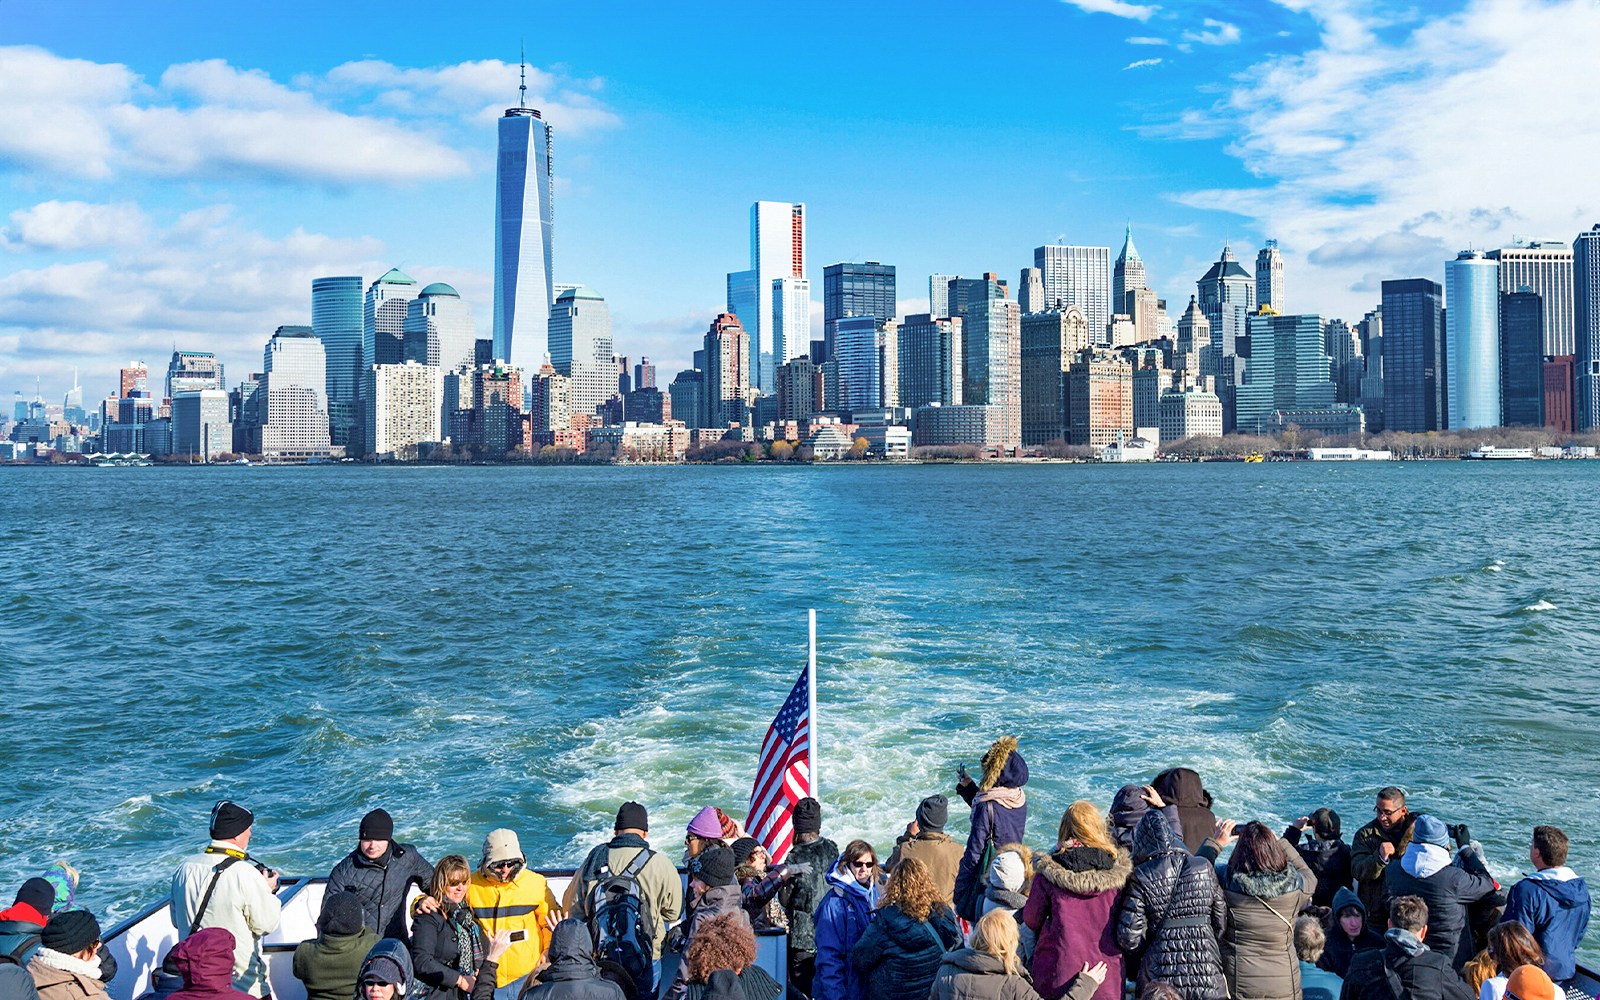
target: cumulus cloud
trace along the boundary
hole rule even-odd
[[[1149,58],[1131,62],[1124,67],[1124,71],[1142,68],[1147,68],[1157,66],[1163,62],[1163,58]]]
[[[1067,4],[1089,13],[1105,13],[1124,18],[1145,22],[1161,8],[1157,5],[1132,3],[1125,0],[1062,0]]]
[[[1240,42],[1241,32],[1237,25],[1211,18],[1204,18],[1203,23],[1204,30],[1185,32],[1184,38],[1205,45],[1227,45]]]
[[[330,70],[323,83],[327,90],[364,96],[376,105],[409,115],[465,116],[478,119],[494,118],[518,101],[519,66],[497,60],[480,60],[434,68],[403,68],[377,59],[345,63]],[[527,67],[527,106],[539,109],[543,118],[564,134],[575,134],[618,126],[620,119],[595,96],[604,84],[596,79],[569,80],[535,67]]]
[[[0,245],[11,251],[72,251],[97,250],[131,245],[143,239],[148,226],[148,219],[136,205],[124,203],[112,204],[92,204],[84,202],[51,200],[11,213],[9,225],[0,230]]]
[[[1187,115],[1177,132],[1231,134],[1229,149],[1261,183],[1248,188],[1186,192],[1180,202],[1232,212],[1252,220],[1261,235],[1281,239],[1296,289],[1291,307],[1350,313],[1372,307],[1381,278],[1441,275],[1445,259],[1462,246],[1503,246],[1516,236],[1571,239],[1600,209],[1592,195],[1591,164],[1600,161],[1600,136],[1587,95],[1589,54],[1600,44],[1600,20],[1585,0],[1476,0],[1459,13],[1398,24],[1377,22],[1358,3],[1284,0],[1317,20],[1319,44],[1303,54],[1272,58],[1254,67],[1217,106]]]

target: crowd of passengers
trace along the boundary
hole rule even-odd
[[[987,749],[977,781],[962,772],[956,790],[969,813],[965,842],[946,833],[951,803],[942,793],[923,799],[886,859],[865,839],[838,844],[824,835],[822,806],[808,797],[792,807],[792,845],[779,865],[721,809],[706,806],[687,825],[680,859],[652,847],[647,807],[628,801],[616,813],[613,838],[591,850],[560,897],[528,863],[513,830],[491,830],[474,865],[457,853],[430,864],[415,846],[398,841],[390,814],[377,808],[361,819],[355,848],[329,873],[314,937],[295,948],[292,971],[312,1000],[783,1000],[934,1000],[1402,1000],[1559,1000],[1580,995],[1575,961],[1592,905],[1585,883],[1567,864],[1568,838],[1556,826],[1534,826],[1527,853],[1532,872],[1506,888],[1493,879],[1469,830],[1410,808],[1400,788],[1378,790],[1373,817],[1345,842],[1338,813],[1323,807],[1277,831],[1259,822],[1218,821],[1198,773],[1179,767],[1119,790],[1106,809],[1083,799],[1066,808],[1044,850],[1029,848],[1028,767],[1015,739],[1003,738]],[[123,992],[173,1000],[228,1000],[270,997],[262,939],[279,925],[278,874],[248,854],[253,814],[233,802],[219,802],[211,814],[209,846],[181,863],[172,880],[170,910],[179,940],[149,979]],[[24,884],[0,918],[0,1000],[84,1000],[103,997],[117,972],[93,914],[73,902],[78,873],[60,863]],[[757,932],[787,934],[786,987],[757,963]]]

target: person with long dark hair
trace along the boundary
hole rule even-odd
[[[1300,910],[1311,903],[1317,880],[1297,851],[1262,822],[1250,822],[1240,828],[1234,850],[1226,865],[1222,886],[1229,917],[1221,942],[1224,969],[1232,1000],[1299,1000],[1302,992],[1299,963],[1294,942],[1294,922]],[[1200,853],[1201,858],[1211,855],[1211,846],[1222,847],[1233,841],[1233,823],[1223,820]]]

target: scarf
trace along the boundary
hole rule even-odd
[[[466,975],[472,975],[478,967],[482,957],[479,936],[476,931],[476,924],[469,908],[463,905],[454,907],[447,915],[447,922],[454,932],[458,946],[457,963],[458,971]]]
[[[1026,794],[1023,788],[995,787],[977,794],[974,802],[991,802],[1003,808],[1010,809],[1020,809],[1026,804]]]

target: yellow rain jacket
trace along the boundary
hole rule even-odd
[[[559,911],[559,906],[543,875],[524,868],[511,883],[499,882],[480,872],[473,872],[469,885],[466,902],[487,937],[492,938],[498,931],[506,929],[527,931],[526,939],[513,944],[498,963],[496,987],[502,987],[521,979],[537,966],[548,944],[550,934],[545,925],[546,917]]]

